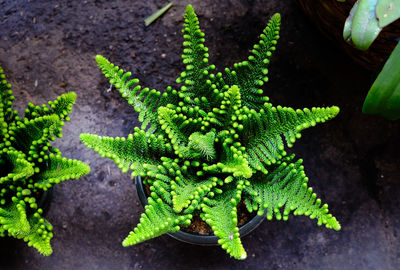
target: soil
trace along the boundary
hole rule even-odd
[[[210,226],[203,220],[201,218],[197,213],[192,219],[191,223],[190,225],[185,227],[181,227],[181,230],[190,233],[198,234],[203,235],[214,235],[214,234]],[[249,221],[254,217],[257,216],[255,212],[249,213],[243,202],[240,202],[237,207],[238,222],[238,226],[240,227],[247,223]]]
[[[210,0],[174,1],[174,6],[162,17],[148,27],[143,24],[145,18],[168,2],[160,0],[141,1],[125,0],[106,1],[98,0],[72,1],[19,0],[11,1],[0,0],[0,62],[16,96],[15,107],[22,113],[28,101],[40,105],[68,91],[76,91],[78,98],[70,116],[71,121],[64,124],[63,136],[54,143],[66,157],[83,160],[91,166],[91,173],[83,178],[58,184],[55,188],[51,207],[46,217],[54,226],[52,244],[55,253],[49,257],[43,257],[21,240],[0,240],[0,269],[137,269],[292,269],[352,270],[357,269],[397,269],[400,262],[400,122],[362,114],[361,109],[363,101],[377,73],[364,70],[321,34],[292,0]],[[278,11],[282,16],[281,36],[269,68],[269,81],[263,88],[273,104],[298,108],[337,105],[342,110],[335,119],[304,131],[292,149],[287,149],[303,159],[310,185],[341,223],[342,230],[338,232],[317,226],[315,221],[303,216],[290,216],[287,222],[274,220],[263,222],[255,231],[241,239],[249,257],[244,261],[233,260],[219,247],[204,247],[184,244],[165,235],[128,248],[122,247],[121,242],[139,221],[142,211],[135,188],[129,174],[123,174],[113,162],[86,148],[79,140],[79,133],[88,132],[106,136],[127,136],[138,125],[137,114],[115,89],[108,91],[110,85],[98,69],[94,60],[95,54],[101,54],[138,77],[142,85],[161,90],[173,83],[182,70],[181,60],[183,12],[187,3],[192,3],[199,16],[200,25],[204,32],[212,63],[220,70],[246,58],[251,48],[272,14]]]
[[[182,231],[194,234],[205,235],[213,235],[213,232],[210,226],[203,220],[201,218],[197,213],[192,219],[190,225],[185,227],[184,226],[182,227],[181,228]]]

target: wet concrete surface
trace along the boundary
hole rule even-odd
[[[400,261],[400,178],[400,122],[391,122],[379,117],[360,114],[362,102],[375,75],[362,69],[320,34],[292,1],[271,0],[267,1],[238,0],[222,1],[175,1],[174,7],[164,16],[149,27],[144,26],[143,19],[167,2],[159,0],[147,1],[19,1],[0,1],[0,62],[13,86],[16,98],[15,107],[22,112],[28,102],[42,104],[67,91],[75,91],[78,96],[77,102],[64,129],[64,137],[56,142],[64,156],[83,160],[91,166],[92,172],[82,179],[62,183],[56,186],[53,200],[46,218],[54,225],[53,255],[45,258],[21,241],[6,239],[0,240],[0,269],[313,269],[398,269]],[[138,77],[143,85],[160,90],[173,83],[182,69],[181,59],[183,14],[187,2],[194,5],[210,51],[210,60],[219,70],[245,58],[271,15],[280,12],[283,20],[280,40],[270,66],[269,81],[264,88],[272,103],[298,108],[337,105],[341,108],[340,116],[329,122],[306,131],[292,150],[303,159],[311,185],[341,223],[342,231],[336,232],[320,227],[306,217],[290,217],[287,222],[277,221],[265,222],[251,234],[242,239],[249,258],[243,262],[230,259],[221,248],[188,245],[165,236],[128,248],[121,247],[121,241],[138,222],[142,211],[134,185],[128,174],[122,174],[112,161],[100,157],[79,142],[79,133],[87,132],[111,136],[126,136],[138,125],[137,114],[115,90],[107,92],[109,85],[96,66],[93,56],[101,54]]]

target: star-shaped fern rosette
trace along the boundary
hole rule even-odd
[[[0,66],[0,237],[9,236],[24,240],[37,249],[42,255],[50,255],[52,251],[50,241],[53,236],[51,224],[42,216],[43,212],[38,203],[43,193],[57,183],[70,179],[76,179],[88,173],[91,168],[80,161],[62,158],[59,150],[51,145],[49,141],[54,141],[56,137],[62,137],[61,131],[65,121],[69,121],[69,114],[75,101],[76,95],[72,92],[62,95],[56,100],[40,107],[29,103],[24,117],[20,118],[17,111],[12,109],[14,97],[11,90],[11,86],[6,80],[2,69]]]
[[[218,243],[232,256],[243,260],[247,255],[241,243],[237,221],[237,204],[243,200],[250,212],[256,211],[260,215],[267,211],[267,219],[275,218],[286,220],[292,211],[297,215],[307,215],[318,220],[318,226],[323,224],[328,228],[340,230],[339,222],[329,213],[327,205],[322,203],[307,185],[308,179],[303,171],[302,160],[295,160],[293,155],[287,156],[284,147],[291,147],[302,130],[332,118],[340,111],[337,107],[296,110],[270,104],[260,88],[267,81],[268,63],[279,37],[280,15],[275,13],[247,60],[233,65],[233,69],[226,68],[224,73],[214,73],[215,66],[208,63],[208,49],[204,45],[204,34],[199,28],[198,20],[191,5],[186,8],[183,36],[185,40],[182,58],[186,69],[176,81],[181,86],[179,91],[167,86],[165,93],[140,87],[138,79],[130,79],[131,73],[125,72],[101,56],[96,56],[96,60],[103,73],[137,111],[142,125],[126,138],[113,138],[87,134],[81,134],[81,140],[101,155],[112,159],[125,172],[132,169],[132,175],[145,177],[144,183],[150,186],[151,196],[138,225],[123,242],[124,246],[132,245],[161,235],[168,232],[176,232],[183,226],[189,225],[194,214],[198,214],[208,224],[219,239]]]

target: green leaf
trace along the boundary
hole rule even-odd
[[[54,139],[52,136],[55,130],[59,120],[59,117],[54,114],[52,115],[48,115],[29,120],[27,118],[23,118],[22,120],[17,122],[14,126],[10,127],[9,135],[11,135],[9,140],[14,148],[21,151],[27,155],[32,150],[31,147],[34,143],[40,144],[45,143],[49,141]]]
[[[28,242],[28,245],[36,248],[42,255],[47,256],[51,255],[53,251],[50,242],[53,236],[52,229],[52,225],[45,219],[38,214],[40,213],[36,213],[29,218],[29,222],[31,227],[30,231],[21,237],[18,238],[24,238],[24,241]]]
[[[99,67],[103,73],[109,80],[119,91],[123,97],[127,100],[129,104],[133,106],[136,111],[139,112],[139,119],[142,123],[142,129],[146,129],[149,125],[148,133],[150,134],[159,128],[159,124],[157,120],[157,108],[168,102],[173,103],[176,98],[176,91],[169,87],[167,87],[166,92],[162,94],[158,91],[154,89],[144,88],[138,85],[139,81],[137,78],[129,79],[131,75],[131,72],[124,73],[124,70],[113,64],[101,55],[97,55],[95,59]]]
[[[238,221],[237,216],[237,205],[240,201],[243,187],[243,181],[238,181],[237,188],[233,188],[232,190],[228,190],[217,196],[211,200],[205,199],[202,208],[205,220],[211,227],[215,235],[219,238],[218,242],[233,258],[244,260],[247,256],[246,252],[244,249],[241,242],[239,231],[237,224]]]
[[[185,68],[176,81],[180,86],[179,92],[168,86],[164,93],[139,87],[137,79],[128,79],[132,75],[115,66],[102,57],[97,55],[96,60],[102,71],[139,113],[139,120],[143,122],[141,130],[131,135],[131,139],[102,137],[86,134],[81,135],[82,141],[101,155],[113,159],[124,172],[131,168],[134,176],[141,175],[144,183],[151,193],[151,197],[138,226],[123,242],[124,246],[136,244],[164,233],[177,231],[181,225],[189,226],[192,215],[197,214],[211,226],[221,245],[230,255],[238,259],[245,259],[246,253],[241,243],[238,226],[237,205],[243,199],[248,209],[254,211],[269,208],[271,219],[276,208],[276,216],[282,218],[282,214],[278,214],[280,208],[286,205],[283,216],[287,218],[289,212],[308,215],[312,218],[318,218],[320,223],[336,229],[340,227],[335,218],[328,214],[326,206],[320,206],[320,202],[308,187],[300,165],[287,165],[292,160],[285,158],[285,145],[291,147],[301,136],[302,130],[335,117],[339,111],[339,107],[316,108],[300,110],[278,106],[274,108],[260,87],[268,80],[268,64],[278,41],[281,19],[279,13],[273,16],[247,60],[234,64],[232,69],[214,73],[215,66],[208,64],[209,53],[205,45],[204,33],[200,29],[198,19],[192,6],[188,5],[185,13],[183,35],[184,40],[182,57]],[[242,198],[242,192],[245,187],[248,194]]]
[[[90,167],[81,161],[64,158],[50,154],[48,160],[43,163],[40,173],[34,175],[35,181],[35,187],[45,190],[49,189],[54,185],[67,180],[73,179],[77,179],[89,173],[90,171]]]
[[[62,137],[62,127],[65,121],[69,121],[68,115],[71,111],[77,95],[72,92],[60,96],[54,101],[50,101],[47,105],[37,106],[28,103],[24,118],[19,118],[17,111],[12,110],[13,97],[10,84],[6,82],[2,67],[0,67],[0,201],[0,237],[9,236],[26,241],[29,246],[34,246],[41,254],[48,256],[53,252],[49,241],[53,237],[51,224],[41,217],[42,209],[38,208],[37,201],[45,190],[55,183],[83,175],[89,172],[89,167],[78,161],[61,159],[61,151],[51,146],[50,141],[54,141],[56,137]]]
[[[14,96],[12,95],[11,84],[6,81],[6,79],[3,68],[0,65],[0,124],[0,138],[6,134],[6,131],[5,127],[7,126],[7,122],[11,122],[18,114],[18,112],[12,110],[13,100],[14,100]]]
[[[310,216],[311,219],[318,218],[318,225],[325,224],[326,227],[331,229],[340,230],[340,226],[335,217],[328,213],[328,204],[321,205],[321,200],[316,198],[316,194],[312,192],[312,189],[307,186],[308,179],[305,174],[301,159],[294,163],[287,164],[294,158],[294,155],[286,158],[284,162],[279,161],[276,168],[272,170],[263,178],[256,181],[252,181],[250,187],[245,189],[251,196],[253,201],[258,203],[258,215],[262,215],[267,208],[267,219],[270,220],[275,216],[278,220],[282,219],[287,220],[291,211],[294,211],[294,215],[303,215]],[[284,205],[283,216],[280,210]]]
[[[378,114],[390,120],[396,120],[400,118],[400,43],[399,43],[388,59],[379,75],[369,91],[364,103],[362,111],[367,114]]]
[[[192,103],[191,97],[197,97],[202,96],[209,97],[213,97],[213,89],[210,84],[205,83],[209,77],[209,72],[215,69],[215,65],[208,65],[208,48],[204,46],[205,38],[204,40],[204,35],[199,26],[199,22],[192,6],[188,5],[185,12],[185,18],[184,27],[182,31],[185,40],[183,44],[185,48],[184,48],[182,56],[183,62],[186,66],[186,70],[177,78],[176,83],[184,83],[180,90],[179,96],[182,98],[186,97],[185,101],[191,103]]]
[[[36,106],[31,103],[28,104],[28,109],[25,110],[25,117],[28,119],[32,119],[36,118],[40,116],[56,114],[61,119],[65,119],[71,111],[76,99],[76,94],[73,92],[70,92],[63,94],[53,101],[48,101],[48,105]]]
[[[247,117],[243,121],[243,129],[241,132],[241,138],[243,138],[243,145],[245,146],[248,160],[250,165],[257,170],[266,171],[264,165],[271,165],[281,158],[286,154],[282,137],[286,139],[287,147],[292,147],[296,140],[301,137],[301,131],[317,124],[322,123],[336,116],[339,112],[339,108],[335,106],[324,108],[299,109],[295,110],[291,108],[278,106],[273,108],[272,104],[266,103],[263,108],[258,113],[255,110],[247,111]]]
[[[18,200],[15,196],[10,206],[3,208],[0,207],[0,226],[8,231],[9,235],[16,237],[24,235],[30,231],[30,225],[27,219],[26,208],[26,203],[22,200]]]
[[[53,236],[51,224],[40,215],[44,212],[40,209],[35,213],[31,214],[27,219],[26,210],[26,205],[24,201],[15,198],[12,204],[8,207],[4,208],[0,208],[0,228],[7,230],[9,235],[19,239],[24,239],[29,245],[34,247],[42,254],[46,256],[50,255],[52,252],[50,241]]]
[[[154,164],[156,165],[161,164],[158,155],[162,155],[171,153],[171,147],[169,144],[165,144],[164,140],[161,136],[157,137],[154,135],[148,135],[142,130],[136,128],[134,134],[130,134],[127,138],[119,138],[105,137],[89,134],[81,134],[80,137],[81,141],[84,142],[87,147],[91,148],[102,156],[112,159],[125,174],[131,167],[132,171],[132,176],[140,175],[145,176],[145,171],[142,164]]]
[[[227,128],[226,125],[233,125],[237,119],[241,112],[240,108],[242,107],[240,90],[237,85],[232,85],[228,90],[223,93],[223,99],[219,108],[214,108],[212,113],[208,113],[214,116],[210,118],[210,122],[215,123],[221,123],[220,126]]]
[[[214,144],[215,134],[214,132],[209,132],[204,135],[199,132],[195,132],[190,135],[188,145],[180,148],[178,153],[182,154],[183,158],[193,159],[198,158],[196,159],[203,158],[207,160],[214,160],[216,156],[216,152],[214,148]]]
[[[231,174],[235,177],[239,177],[250,178],[253,173],[245,154],[241,150],[237,149],[234,145],[231,145],[232,141],[231,137],[224,140],[222,147],[223,150],[221,151],[220,158],[218,163],[209,165],[203,163],[203,171],[209,173],[227,173]]]
[[[0,163],[4,162],[4,164],[9,166],[10,172],[6,176],[0,177],[0,184],[10,181],[17,181],[21,179],[26,179],[35,173],[32,164],[27,161],[24,154],[20,152],[13,150],[8,151],[4,148],[4,153],[0,155],[1,159]]]
[[[189,207],[190,203],[198,204],[195,202],[200,202],[203,197],[216,185],[218,179],[215,177],[204,179],[189,178],[185,178],[181,175],[182,176],[177,176],[175,180],[171,182],[171,192],[174,212],[175,211],[178,213],[182,211],[183,209]]]
[[[359,0],[355,11],[354,16],[351,22],[350,21],[346,22],[345,29],[351,28],[351,40],[357,48],[363,50],[367,50],[369,47],[379,34],[382,29],[379,25],[378,20],[376,16],[376,5],[378,0]],[[348,35],[348,31],[345,30],[345,35]],[[346,40],[350,40],[350,37],[345,37]],[[350,22],[351,26],[348,25]],[[351,19],[351,14],[349,18]]]
[[[268,101],[268,97],[263,95],[263,90],[259,88],[266,82],[268,81],[268,76],[267,78],[268,71],[267,67],[270,61],[272,54],[276,49],[277,40],[279,39],[279,35],[281,20],[280,14],[274,14],[271,18],[267,26],[261,35],[259,43],[254,45],[252,53],[247,60],[239,63],[235,63],[232,71],[226,68],[225,71],[229,85],[237,85],[239,86],[242,99],[244,105],[252,109],[258,109],[264,102]]]
[[[388,25],[396,20],[400,18],[400,1],[396,0],[379,0],[376,7],[376,14],[379,21],[379,26],[382,28]]]
[[[350,11],[349,15],[346,20],[345,23],[343,33],[343,37],[347,42],[351,42],[351,35],[353,19],[358,7],[359,1],[357,1],[354,5]]]
[[[167,134],[175,150],[178,151],[181,145],[188,143],[188,138],[187,134],[185,134],[184,130],[180,128],[180,127],[187,118],[186,116],[182,115],[178,115],[175,110],[164,107],[158,107],[158,114],[159,124],[161,125],[161,129]]]
[[[147,199],[149,204],[145,206],[145,213],[143,213],[140,219],[140,222],[137,226],[125,239],[122,244],[124,247],[133,245],[147,240],[153,238],[157,237],[168,232],[172,233],[176,232],[180,229],[179,225],[189,225],[192,215],[182,215],[175,212],[170,206],[166,204],[154,193],[152,193],[152,197]]]

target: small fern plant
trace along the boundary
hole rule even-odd
[[[29,103],[23,118],[19,117],[17,111],[12,109],[14,97],[12,93],[11,86],[6,80],[2,69],[0,66],[0,237],[9,236],[24,240],[31,246],[35,247],[40,253],[47,256],[52,253],[50,241],[53,236],[52,226],[43,216],[43,211],[37,203],[46,190],[50,189],[53,185],[69,179],[76,179],[88,173],[90,169],[88,165],[84,165],[81,161],[62,158],[59,150],[51,145],[49,141],[54,141],[56,137],[62,137],[62,127],[65,121],[70,121],[68,116],[76,99],[76,94],[72,92],[62,95],[54,101],[40,107]]]
[[[186,9],[183,33],[184,40],[183,61],[186,67],[175,82],[182,85],[178,91],[169,86],[162,92],[140,87],[138,79],[130,79],[131,73],[119,68],[100,55],[96,56],[96,60],[103,73],[137,111],[142,125],[126,138],[103,137],[90,134],[81,134],[80,138],[88,146],[104,157],[111,158],[125,173],[131,168],[133,177],[141,176],[151,192],[148,203],[137,227],[123,240],[123,246],[133,245],[169,232],[175,232],[190,224],[194,215],[199,215],[212,229],[223,249],[237,260],[247,258],[241,242],[238,225],[237,205],[243,200],[249,212],[256,211],[258,215],[266,214],[267,219],[287,220],[291,211],[296,215],[306,215],[331,229],[340,230],[340,225],[308,185],[301,159],[296,160],[293,154],[287,156],[285,145],[291,147],[302,130],[335,117],[339,111],[338,107],[296,110],[287,107],[273,106],[260,88],[267,81],[268,63],[279,37],[280,15],[275,13],[247,60],[233,65],[232,69],[225,68],[224,73],[214,72],[215,66],[208,63],[208,49],[204,45],[204,33],[200,30],[198,19],[190,4]]]

